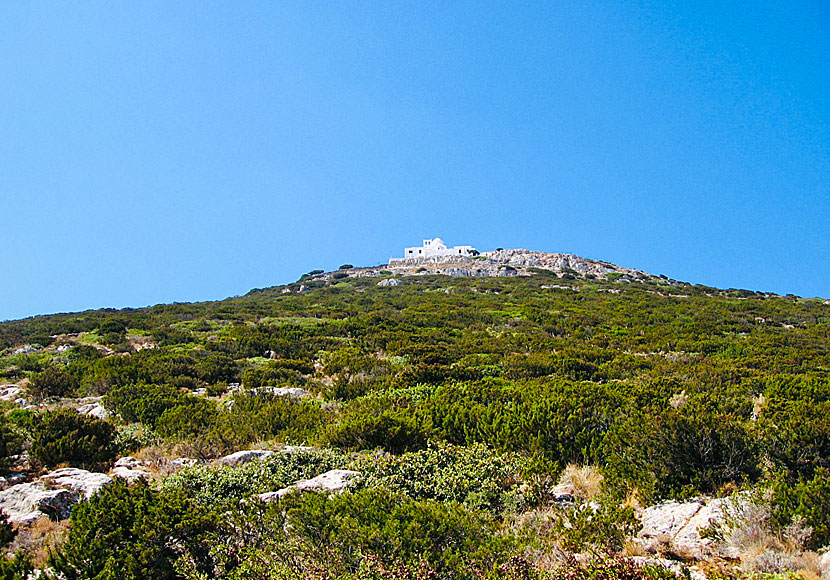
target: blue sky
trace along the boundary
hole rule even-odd
[[[215,299],[292,281],[311,269],[381,263],[428,236],[487,249],[514,247],[578,254],[696,283],[830,298],[830,6],[825,2],[548,2],[7,2],[0,6],[0,210],[0,320],[63,311]]]

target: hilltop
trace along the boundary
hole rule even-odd
[[[549,253],[519,249],[499,249],[472,256],[437,256],[433,257],[396,259],[387,264],[371,267],[348,268],[348,276],[380,276],[388,274],[407,276],[432,274],[465,277],[486,277],[529,276],[539,270],[549,271],[569,278],[580,277],[594,278],[602,280],[615,279],[625,282],[655,278],[642,271],[617,266],[607,262],[588,259],[571,254]],[[336,272],[324,273],[314,277],[327,281],[343,269]]]

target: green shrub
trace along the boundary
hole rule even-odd
[[[116,455],[115,438],[115,429],[108,422],[80,414],[71,408],[52,411],[47,411],[35,419],[33,426],[31,454],[41,464],[50,468],[66,462],[73,466],[92,469],[105,468],[111,464]]]
[[[385,487],[404,494],[414,499],[433,499],[441,501],[456,501],[470,508],[483,509],[499,512],[508,507],[519,507],[525,500],[520,491],[523,467],[527,464],[526,459],[516,454],[499,454],[482,445],[463,447],[446,444],[433,444],[423,450],[392,457],[369,457],[355,464],[355,468],[363,473],[362,485],[369,487]]]
[[[33,375],[27,389],[35,399],[40,400],[52,397],[65,397],[73,395],[77,390],[80,384],[77,378],[65,368],[50,367],[40,373]]]
[[[219,413],[214,403],[210,401],[193,397],[187,397],[186,403],[166,409],[159,417],[156,422],[156,430],[161,436],[181,438],[196,437],[206,434],[216,424]]]
[[[119,414],[125,422],[140,422],[154,428],[160,416],[169,409],[189,403],[190,398],[175,387],[164,385],[131,384],[113,389],[104,399],[105,406]]]
[[[773,516],[779,527],[783,528],[796,520],[812,528],[813,532],[808,543],[808,547],[815,549],[830,543],[830,470],[818,467],[813,478],[800,481],[795,485],[783,478],[776,481],[772,487],[773,493],[772,500]]]
[[[357,569],[369,558],[387,564],[425,564],[441,577],[476,578],[476,571],[491,566],[490,562],[504,557],[501,547],[494,543],[496,523],[484,513],[465,509],[455,502],[442,503],[429,500],[413,500],[384,489],[367,489],[331,497],[321,494],[290,494],[281,502],[287,524],[292,532],[307,543],[312,552],[320,559],[319,565],[333,576]]]
[[[756,481],[760,474],[758,444],[745,424],[732,416],[670,410],[656,416],[632,410],[628,422],[619,425],[607,442],[609,464],[606,470],[613,480],[635,482],[647,496],[664,497],[689,497],[700,493],[715,494],[726,484],[741,484]]]
[[[210,574],[207,537],[217,526],[215,517],[193,503],[182,493],[156,492],[141,480],[130,486],[120,481],[106,487],[93,497],[76,505],[70,516],[68,532],[64,542],[49,558],[49,564],[60,577],[69,580],[117,578],[128,580],[177,580],[185,578],[175,570],[175,561],[184,555],[189,557],[197,571],[203,574]]]
[[[576,553],[592,552],[597,553],[618,553],[623,547],[625,540],[633,536],[639,527],[632,508],[623,508],[604,504],[597,506],[582,504],[561,511],[553,521],[552,531],[565,551]]]
[[[277,453],[265,459],[251,462],[239,467],[209,466],[189,468],[163,479],[162,486],[164,490],[180,491],[197,503],[207,507],[229,506],[237,501],[259,493],[277,490],[292,484],[301,479],[309,479],[331,469],[348,467],[350,460],[347,456],[330,450],[314,450]]]
[[[28,421],[32,413],[16,409],[10,413],[11,417],[7,418],[0,413],[0,468],[9,467],[11,460],[11,456],[19,454],[22,449],[24,438],[23,434],[28,430]]]

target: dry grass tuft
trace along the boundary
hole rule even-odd
[[[64,533],[68,525],[68,521],[55,522],[44,516],[29,525],[22,525],[17,528],[18,535],[9,547],[9,551],[24,550],[32,555],[33,564],[37,567],[45,567],[49,552],[54,549],[62,542]]]
[[[573,487],[575,496],[579,499],[587,501],[596,497],[601,490],[602,482],[604,478],[598,468],[590,465],[580,466],[573,464],[569,464],[563,472],[559,480],[559,485],[568,485]]]

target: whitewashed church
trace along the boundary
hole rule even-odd
[[[408,247],[404,249],[404,259],[419,258],[424,258],[442,256],[473,256],[479,253],[471,246],[467,245],[461,246],[447,247],[444,241],[440,238],[422,240],[424,244],[420,247]]]

